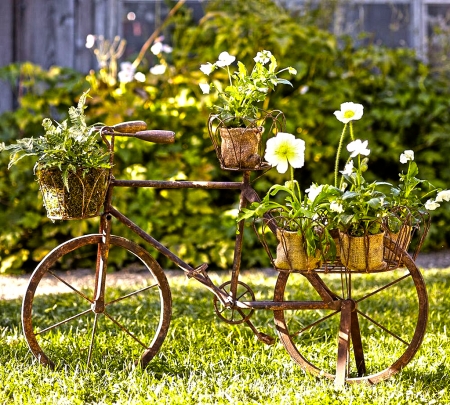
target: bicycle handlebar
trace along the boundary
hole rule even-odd
[[[161,130],[147,130],[147,124],[143,121],[131,121],[120,123],[112,126],[102,127],[102,134],[105,135],[124,136],[137,138],[145,141],[163,144],[169,144],[174,143],[175,139],[175,133],[171,131]]]

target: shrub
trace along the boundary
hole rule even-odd
[[[19,81],[24,92],[18,99],[18,109],[0,115],[0,142],[9,143],[16,139],[40,134],[42,118],[49,116],[59,121],[82,92],[90,88],[88,116],[91,122],[115,123],[138,119],[146,121],[150,127],[176,131],[176,142],[172,145],[153,145],[139,140],[117,139],[115,173],[117,178],[188,179],[195,180],[237,180],[237,174],[220,170],[207,130],[207,119],[210,111],[208,97],[203,95],[198,85],[202,78],[199,66],[207,61],[214,62],[221,51],[228,51],[248,65],[257,50],[275,50],[280,66],[292,66],[299,72],[291,81],[294,87],[286,86],[271,94],[263,108],[280,109],[285,112],[288,132],[296,134],[306,141],[306,162],[311,162],[297,174],[303,189],[313,182],[332,182],[335,149],[342,128],[332,114],[343,101],[354,101],[365,106],[365,121],[358,124],[358,133],[368,139],[373,151],[371,170],[377,178],[397,180],[400,164],[393,163],[404,149],[415,149],[417,163],[423,169],[420,177],[429,179],[435,186],[447,188],[450,183],[450,169],[446,161],[450,147],[447,135],[450,131],[448,83],[432,75],[428,67],[417,59],[412,51],[405,49],[389,49],[373,46],[356,48],[350,39],[337,38],[316,25],[314,17],[292,15],[269,0],[240,0],[231,2],[212,1],[199,25],[191,20],[188,11],[175,15],[170,33],[174,48],[169,67],[163,75],[152,75],[140,68],[146,76],[146,82],[117,83],[106,79],[108,71],[91,72],[85,79],[80,73],[56,67],[46,71],[28,63],[8,66],[0,70],[0,78],[10,80],[14,87]],[[211,267],[228,268],[232,262],[237,196],[229,191],[120,189],[113,203],[142,227],[194,265],[204,261],[211,263]],[[0,154],[0,221],[5,224],[0,232],[0,271],[30,270],[43,255],[63,240],[83,233],[96,231],[96,220],[52,223],[45,218],[40,197],[28,162],[19,162],[19,167],[6,171],[8,156]],[[434,219],[427,245],[430,249],[449,245],[450,239],[450,212],[442,210]],[[243,267],[264,266],[269,263],[251,230],[246,230]],[[287,180],[273,170],[255,184],[262,194],[274,183]],[[115,226],[113,232],[129,236],[129,231]],[[113,263],[120,264],[120,258],[112,258]],[[163,266],[169,265],[162,257]]]

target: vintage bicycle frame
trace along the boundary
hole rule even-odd
[[[104,212],[101,218],[100,229],[104,242],[99,247],[99,251],[97,267],[96,298],[93,305],[98,305],[94,312],[102,312],[104,303],[104,287],[108,252],[107,248],[111,231],[111,217],[115,218],[125,225],[137,235],[170,260],[186,273],[187,277],[196,279],[215,295],[225,307],[239,309],[285,310],[290,309],[330,309],[341,310],[341,304],[323,282],[317,273],[312,272],[304,275],[320,295],[323,301],[285,301],[281,302],[267,301],[239,301],[235,298],[240,273],[243,237],[244,233],[244,220],[239,222],[235,243],[233,266],[231,276],[230,296],[213,283],[206,272],[207,264],[202,264],[196,267],[192,267],[150,235],[127,217],[112,206],[111,202],[114,188],[119,187],[170,189],[212,189],[235,190],[240,191],[240,209],[259,199],[258,195],[251,185],[250,176],[252,171],[243,171],[242,181],[238,182],[192,181],[133,180],[118,180],[111,176],[109,188],[105,199]],[[114,149],[114,139],[117,133],[104,130],[102,135],[111,135],[110,143],[103,137],[111,152],[111,162],[113,161]],[[133,134],[126,134],[127,137]]]

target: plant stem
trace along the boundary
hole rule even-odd
[[[353,126],[351,120],[350,123],[350,127],[349,125],[350,133],[350,137],[352,141],[354,141]]]
[[[335,179],[335,187],[337,187],[338,180],[339,160],[340,155],[344,138],[345,137],[345,133],[347,126],[347,124],[345,124],[342,132],[340,138],[336,155],[334,181]]]

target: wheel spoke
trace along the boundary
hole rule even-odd
[[[355,301],[357,303],[361,302],[369,298],[378,293],[385,290],[390,287],[411,276],[411,273],[409,273],[389,283],[370,293]]]
[[[301,334],[307,330],[325,321],[335,315],[341,312],[340,310],[336,310],[338,311],[333,311],[333,312],[323,317],[295,332],[288,334],[292,337],[297,336]]]
[[[158,284],[156,283],[151,285],[135,291],[131,293],[125,295],[109,302],[105,303],[105,306],[108,306],[121,301],[125,299],[129,298],[140,293],[148,290],[158,286]]]
[[[52,276],[56,278],[64,284],[69,288],[71,289],[80,296],[91,303],[93,303],[93,300],[88,297],[80,291],[67,282],[52,271],[48,269],[48,273],[52,275]]]
[[[104,314],[106,317],[118,327],[125,333],[129,336],[136,342],[144,348],[148,349],[148,346],[146,345],[141,341],[123,325],[114,318],[109,314],[105,311]]]
[[[396,334],[389,330],[378,322],[373,319],[359,310],[357,309],[358,314],[359,314],[365,318],[370,322],[377,326],[383,330],[387,333],[395,338],[407,346],[410,344],[404,340]]]
[[[87,313],[91,312],[91,309],[90,308],[86,310],[73,316],[66,319],[50,326],[46,328],[34,333],[35,336],[40,335],[53,329],[69,322],[82,316],[87,314]]]
[[[91,361],[93,350],[97,328],[98,318],[99,314],[97,312],[95,315],[92,331],[91,335],[91,339],[89,347],[88,357],[87,361],[87,365],[88,367]]]

